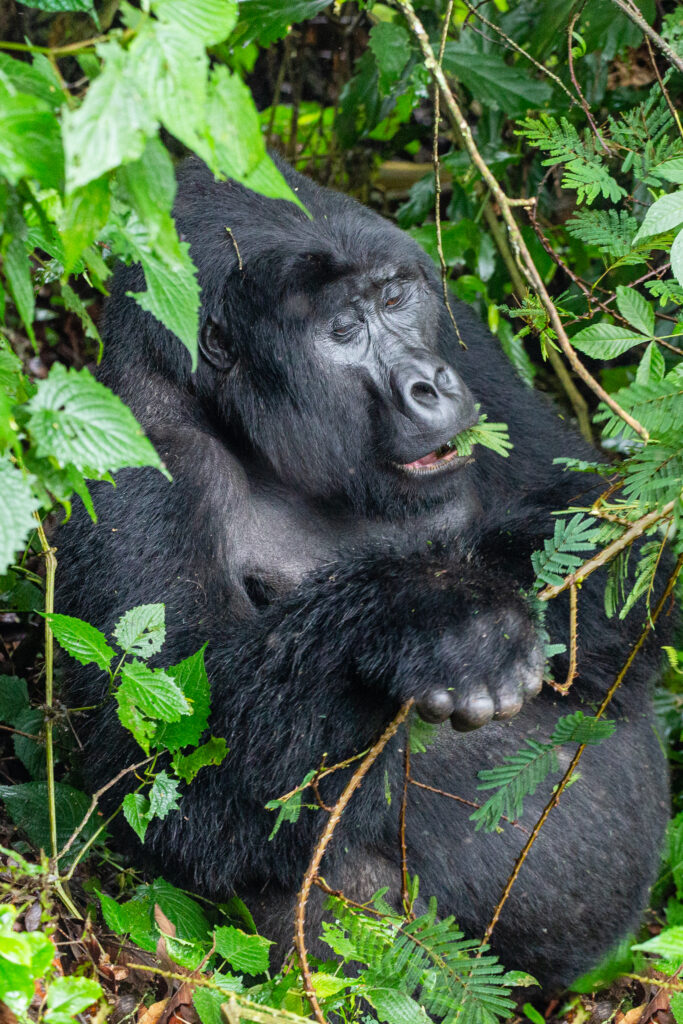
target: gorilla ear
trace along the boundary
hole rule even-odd
[[[228,341],[226,326],[210,316],[201,329],[199,337],[199,349],[203,357],[215,368],[220,371],[229,371],[237,360]]]

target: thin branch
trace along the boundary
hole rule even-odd
[[[325,769],[321,766],[316,773],[315,778],[317,782],[329,775],[348,766],[357,761],[362,759],[369,751],[365,750]],[[283,804],[299,793],[304,791],[312,786],[312,780],[301,784],[282,796],[276,798],[276,802]],[[323,765],[325,759],[327,755],[323,756]]]
[[[668,44],[647,22],[639,11],[624,0],[612,0],[612,3],[617,7],[662,51],[673,65],[681,72],[683,72],[683,61]]]
[[[294,942],[298,952],[304,986],[304,993],[309,1001],[315,1017],[319,1024],[326,1024],[313,984],[305,942],[305,920],[306,908],[311,888],[316,878],[320,864],[342,814],[354,793],[373,764],[407,717],[414,701],[411,699],[402,705],[397,715],[367,753],[342,792],[319,839],[308,867],[297,900]]]
[[[580,8],[575,12],[568,26],[568,41],[567,45],[568,53],[568,64],[570,77],[580,101],[581,106],[593,132],[593,134],[606,154],[611,156],[609,148],[605,142],[598,128],[586,99],[575,75],[573,53],[573,41],[574,29],[576,22],[582,11],[584,4],[582,4]]]
[[[43,737],[31,734],[10,726],[0,724],[0,730],[8,732],[38,742],[40,742]]]
[[[410,758],[410,747],[411,739],[409,726],[406,731],[406,740],[404,756],[404,774],[399,822],[399,838],[401,854],[401,895],[404,912],[409,918],[413,917],[410,898],[406,838],[406,821],[408,794],[411,767]]]
[[[683,139],[683,127],[678,112],[671,99],[668,91],[659,70],[650,40],[646,35],[645,40],[647,46],[651,64],[656,76],[662,93],[672,116],[677,126],[679,134]]]
[[[57,861],[61,860],[68,852],[77,838],[81,834],[97,807],[100,799],[102,795],[114,786],[126,775],[144,766],[152,760],[154,755],[146,758],[142,761],[123,769],[112,779],[93,794],[90,806],[83,819],[71,835],[62,849],[57,855]]]
[[[551,680],[550,685],[558,692],[564,696],[567,695],[572,685],[577,674],[577,625],[578,619],[577,584],[575,583],[570,586],[570,626],[569,647],[570,653],[569,664],[566,678],[564,684],[559,684]]]
[[[647,514],[638,520],[618,538],[609,544],[597,554],[564,579],[561,584],[546,587],[537,595],[540,600],[545,601],[553,599],[569,587],[582,583],[586,578],[630,545],[652,526],[661,520],[666,518],[672,514],[676,500],[672,500],[662,507]]]
[[[441,200],[440,164],[438,148],[440,113],[440,97],[438,85],[434,85],[434,116],[432,158],[434,174],[435,192],[435,219],[437,250],[439,258],[444,302],[461,347],[468,348],[463,340],[451,306],[448,285],[448,272],[443,249],[440,206]],[[449,0],[448,7],[444,18],[438,57],[439,67],[442,63],[448,31],[452,15],[454,0]]]
[[[514,884],[531,849],[551,811],[558,804],[562,794],[569,784],[587,744],[580,744],[561,781],[555,789],[520,853],[506,884],[504,890],[482,939],[481,948],[487,945]],[[602,702],[595,716],[597,720],[601,718],[624,679],[636,656],[655,624],[674,588],[677,579],[683,565],[683,556],[680,556],[654,612],[648,620],[638,639],[631,650],[623,666]]]
[[[471,159],[494,196],[508,227],[513,251],[531,287],[538,295],[548,314],[559,344],[574,370],[594,393],[641,437],[646,441],[649,437],[647,430],[615,401],[584,366],[570,342],[559,314],[536,267],[516,221],[508,198],[478,150],[468,123],[459,106],[434,55],[427,33],[415,13],[410,0],[394,0],[406,19],[422,50],[425,65],[439,86],[449,120],[453,128],[460,132]]]
[[[433,793],[453,800],[474,809],[481,809],[481,804],[452,793],[426,784],[418,781],[411,776],[409,779],[410,784]],[[501,819],[528,835],[528,830],[518,822],[508,818],[504,815],[501,815]]]

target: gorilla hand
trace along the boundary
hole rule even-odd
[[[469,731],[495,720],[507,720],[519,712],[525,702],[541,690],[545,662],[542,644],[524,608],[509,606],[472,614],[456,627],[450,626],[436,634],[428,632],[412,645],[398,665],[399,688],[415,697],[418,714],[427,722],[438,723],[450,718],[453,728],[459,731]]]

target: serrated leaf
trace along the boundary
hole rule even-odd
[[[541,108],[551,98],[552,90],[548,84],[530,76],[526,70],[507,64],[503,58],[495,53],[484,53],[474,50],[468,41],[447,42],[444,54],[443,65],[445,70],[456,77],[480,102],[491,105],[513,116],[520,116],[528,112],[530,108]]]
[[[166,672],[180,688],[185,696],[191,703],[192,713],[183,717],[176,723],[164,724],[159,727],[159,740],[169,751],[175,751],[182,747],[197,744],[207,727],[210,707],[210,687],[204,661],[205,644],[199,651],[176,665],[167,668]]]
[[[47,616],[56,639],[63,648],[82,665],[94,663],[102,670],[108,669],[114,656],[114,652],[107,642],[105,635],[92,625],[80,619],[62,614],[52,613]]]
[[[29,708],[27,681],[21,678],[2,674],[0,678],[0,721],[14,726],[17,716]]]
[[[138,836],[141,842],[143,842],[146,834],[147,828],[151,819],[150,802],[148,798],[142,794],[138,793],[129,793],[124,798],[122,805],[123,812],[126,819]]]
[[[98,982],[84,977],[69,976],[58,978],[50,984],[47,993],[47,1009],[44,1015],[45,1024],[74,1024],[74,1017],[93,1004],[103,999],[104,995],[101,987]]]
[[[683,185],[683,156],[678,156],[667,160],[660,164],[650,168],[650,174],[664,180]]]
[[[16,826],[24,830],[35,847],[50,853],[50,827],[48,813],[47,783],[36,781],[11,785],[0,786],[0,798],[4,801],[8,814]],[[59,781],[55,786],[55,803],[57,823],[57,846],[63,846],[76,828],[80,825],[91,803],[89,796]],[[71,859],[86,840],[92,837],[100,824],[94,815],[88,822],[72,847],[66,860]]]
[[[102,892],[96,892],[101,904],[103,918],[108,926],[117,934],[121,935],[128,934],[135,943],[142,948],[151,952],[155,951],[158,939],[158,933],[152,925],[150,901],[148,897],[135,896],[124,903],[119,903]]]
[[[114,634],[119,646],[124,653],[137,655],[144,660],[161,650],[166,638],[165,615],[165,607],[163,603],[158,603],[137,606],[125,612],[117,622],[114,629]]]
[[[649,336],[653,335],[655,324],[655,316],[654,311],[646,299],[632,287],[620,285],[616,287],[616,296],[617,306],[622,316],[638,331]]]
[[[244,23],[247,40],[257,39],[262,46],[266,47],[288,33],[290,24],[312,17],[329,5],[329,0],[241,0],[239,7],[240,23]]]
[[[157,731],[157,723],[148,720],[131,700],[119,699],[117,705],[117,715],[122,725],[130,731],[146,755],[149,756],[151,741]]]
[[[657,235],[678,227],[683,221],[683,189],[662,197],[654,202],[648,209],[645,217],[633,241],[634,244],[642,239]]]
[[[64,158],[59,126],[54,114],[46,102],[34,95],[19,92],[13,95],[0,82],[0,171],[12,185],[17,185],[22,178],[36,180],[46,188],[61,188],[64,172]]]
[[[199,904],[184,892],[163,879],[157,878],[146,888],[146,896],[150,901],[151,905],[159,904],[163,912],[176,927],[178,938],[189,942],[204,942],[209,938],[210,932],[209,923]],[[143,892],[142,887],[137,891]]]
[[[156,257],[141,251],[137,253],[144,271],[148,291],[136,293],[127,293],[137,301],[141,308],[149,312],[181,340],[190,353],[195,367],[197,355],[197,338],[199,327],[199,287],[196,275],[196,269],[189,256],[189,243],[180,243],[180,257],[175,264],[170,265]]]
[[[97,53],[104,61],[103,70],[90,86],[83,102],[78,108],[64,110],[62,130],[66,160],[67,191],[71,192],[125,162],[137,159],[143,152],[147,139],[155,133],[157,125],[139,85],[134,61],[115,39],[97,46]]]
[[[257,975],[269,970],[269,947],[274,943],[258,935],[250,935],[232,926],[222,926],[215,929],[215,940],[217,953],[228,961],[233,969],[252,975]]]
[[[23,550],[31,533],[36,527],[36,521],[32,513],[38,508],[38,501],[29,483],[20,470],[8,461],[0,461],[0,573],[4,573],[8,567],[15,559],[17,553]]]
[[[658,935],[642,943],[633,946],[632,948],[677,961],[683,959],[683,924],[665,929]]]
[[[178,802],[180,798],[178,780],[170,777],[165,771],[161,771],[156,776],[149,792],[150,815],[162,819],[166,817],[169,812],[178,808]]]
[[[683,286],[683,230],[675,236],[672,244],[670,253],[671,269],[672,273],[679,283]]]
[[[237,20],[237,0],[155,0],[152,7],[159,19],[179,26],[188,34],[207,46],[215,45],[224,41],[230,33]]]
[[[178,776],[187,783],[191,783],[199,771],[204,766],[221,764],[228,752],[226,741],[222,738],[211,737],[207,742],[187,755],[176,753],[172,760],[172,767]]]
[[[131,412],[119,397],[92,376],[87,369],[69,371],[61,363],[54,363],[47,379],[38,382],[36,394],[27,405],[30,411],[29,430],[34,438],[37,456],[54,458],[62,465],[71,464],[88,475],[113,471],[129,466],[153,466],[168,475],[160,459]]]
[[[570,339],[572,345],[580,351],[593,358],[603,360],[616,358],[636,345],[644,343],[646,339],[640,334],[636,334],[626,328],[600,323],[591,326],[579,332]]]
[[[663,378],[666,371],[666,366],[664,358],[658,345],[653,341],[648,346],[639,364],[636,376],[636,383],[644,385],[657,382]]]
[[[122,682],[116,692],[118,703],[131,702],[145,715],[151,719],[167,722],[176,722],[184,715],[190,714],[191,708],[183,693],[170,676],[160,669],[152,669],[143,662],[137,660],[123,665],[121,674]]]
[[[35,306],[35,299],[29,258],[25,243],[21,237],[14,237],[5,250],[3,258],[3,270],[15,305],[29,336],[33,339],[33,328],[32,324]]]
[[[65,274],[69,274],[74,268],[83,251],[96,239],[99,232],[106,223],[109,214],[110,204],[109,177],[104,175],[72,191],[65,199],[62,217],[59,224],[60,236],[63,248]]]

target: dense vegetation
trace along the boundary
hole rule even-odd
[[[453,920],[411,913],[419,882],[406,871],[404,915],[388,907],[381,891],[366,909],[330,893],[336,924],[325,926],[324,940],[338,959],[305,966],[305,949],[270,974],[268,937],[258,936],[244,904],[206,905],[161,879],[145,884],[107,848],[107,828],[94,797],[80,791],[73,755],[81,711],[61,705],[54,647],[109,672],[120,719],[140,744],[136,792],[126,798],[114,824],[144,834],[150,819],[174,813],[179,788],[226,756],[222,738],[203,739],[210,706],[202,653],[161,670],[145,664],[165,644],[164,605],[129,609],[109,637],[87,623],[52,611],[58,553],[50,546],[53,527],[80,499],[96,519],[87,481],[108,479],[123,466],[165,468],[126,406],[91,375],[102,352],[97,322],[115,259],[142,263],[147,288],[134,298],[178,336],[195,359],[199,294],[193,264],[172,220],[175,160],[192,150],[215,171],[271,196],[297,201],[266,153],[269,144],[320,181],[356,195],[407,228],[442,268],[444,293],[474,304],[527,384],[551,391],[584,433],[611,456],[608,464],[565,459],[570,470],[604,477],[603,496],[589,508],[558,509],[555,533],[533,557],[539,606],[569,588],[572,612],[569,636],[551,638],[569,649],[568,677],[547,683],[566,693],[577,673],[576,637],[581,628],[581,580],[607,564],[606,614],[638,617],[644,639],[672,609],[683,556],[683,361],[683,10],[672,0],[433,0],[353,3],[318,0],[44,0],[0,11],[0,602],[0,709],[4,868],[0,881],[0,997],[12,1017],[67,1024],[78,1014],[100,1022],[113,1002],[117,1021],[158,997],[143,1023],[171,1020],[232,1021],[291,1021],[311,1018],[408,1024],[431,1019],[486,1024],[516,1013],[511,989],[534,982],[504,969],[477,936],[463,936]],[[665,648],[670,671],[658,697],[661,731],[674,771],[674,813],[648,926],[554,1010],[582,1019],[597,1005],[587,998],[621,974],[633,981],[613,990],[608,1016],[645,1003],[643,1023],[659,1012],[683,1022],[683,745],[683,650]],[[473,826],[496,829],[553,770],[559,781],[548,812],[573,780],[585,744],[610,741],[609,700],[592,716],[564,716],[548,740],[531,745],[481,778],[482,804],[472,812]],[[318,765],[291,794],[273,794],[274,828],[295,828],[302,803],[315,802]],[[464,453],[478,442],[507,453],[504,428],[484,422],[458,443]],[[416,758],[434,731],[415,721],[411,741]],[[558,772],[557,749],[565,744],[574,756],[563,778]],[[524,1015],[541,1024],[539,1010],[522,999]],[[628,662],[610,693],[628,679]]]

